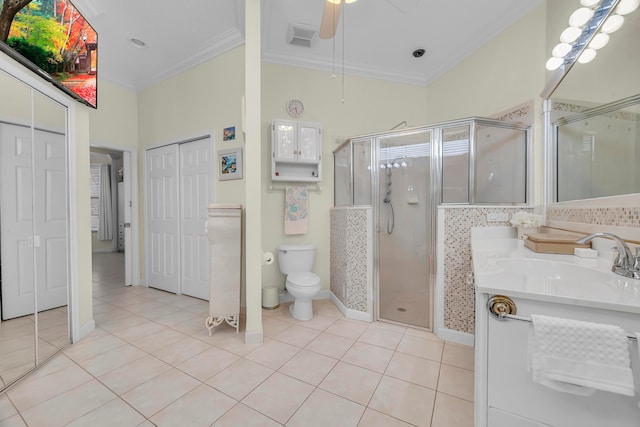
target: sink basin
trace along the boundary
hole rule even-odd
[[[574,264],[536,259],[508,258],[495,258],[486,263],[484,271],[481,275],[485,278],[499,282],[507,286],[517,288],[529,292],[560,295],[568,296],[568,295],[594,298],[610,296],[615,286],[618,281],[613,273],[606,271],[602,271]]]
[[[495,265],[499,271],[517,274],[524,274],[533,278],[545,280],[576,282],[606,282],[612,280],[612,275],[608,272],[604,272],[578,265],[560,262],[535,259],[499,258],[495,260]]]

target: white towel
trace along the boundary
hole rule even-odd
[[[614,325],[608,325],[536,315],[532,315],[532,333],[530,337],[529,355],[533,381],[559,391],[585,396],[591,395],[597,390],[601,390],[630,396],[634,395],[633,374],[630,365],[630,358],[627,335],[623,329]]]

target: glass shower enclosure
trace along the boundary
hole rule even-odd
[[[527,157],[530,129],[517,124],[487,119],[472,118],[433,125],[354,137],[344,143],[334,151],[334,206],[373,206],[373,261],[374,319],[387,321],[432,330],[434,319],[434,302],[436,277],[436,245],[437,207],[442,204],[524,204],[527,200]]]

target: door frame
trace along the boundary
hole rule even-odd
[[[147,247],[149,239],[149,228],[147,223],[148,205],[148,201],[147,192],[149,191],[147,183],[148,170],[147,169],[147,154],[149,150],[155,149],[171,145],[179,145],[204,139],[210,139],[210,146],[212,159],[210,171],[212,183],[210,190],[211,203],[215,202],[216,188],[217,159],[216,155],[215,132],[214,128],[179,138],[175,138],[149,145],[143,148],[144,152],[143,171],[143,190],[144,198],[143,202],[144,212],[144,263],[145,279],[140,283],[149,288],[149,252]],[[182,294],[182,287],[180,282],[178,295]],[[180,191],[180,177],[178,174],[178,191]],[[179,242],[178,249],[182,246]],[[178,253],[179,258],[181,253]]]
[[[125,251],[125,286],[136,285],[141,285],[139,262],[140,256],[139,233],[139,211],[138,188],[138,163],[137,148],[133,148],[114,144],[91,142],[89,148],[99,148],[123,152],[123,169],[128,164],[128,168],[123,170],[124,176],[129,178],[124,181],[126,187],[125,194],[129,192],[132,204],[131,209],[131,234],[130,251]],[[129,156],[129,162],[124,161],[125,156]]]

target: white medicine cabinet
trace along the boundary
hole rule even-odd
[[[321,136],[322,132],[320,123],[290,121],[286,120],[273,120],[272,125],[272,181],[317,182],[321,180],[321,164],[322,142]]]

